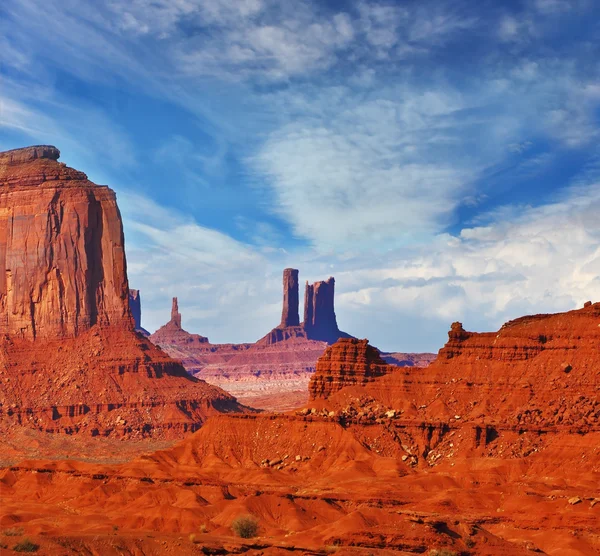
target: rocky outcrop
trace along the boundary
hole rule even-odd
[[[261,409],[278,410],[292,409],[305,403],[308,397],[307,389],[310,378],[315,371],[317,361],[329,343],[350,335],[338,330],[333,304],[334,278],[307,286],[308,307],[305,311],[305,322],[298,325],[285,325],[297,321],[299,302],[297,294],[298,286],[298,270],[285,268],[283,275],[283,307],[281,324],[255,343],[235,344],[212,344],[204,337],[184,331],[180,325],[181,321],[175,298],[171,321],[151,335],[150,339],[173,357],[181,361],[188,372],[231,393],[244,403]],[[434,358],[434,354],[386,354],[392,364],[415,366],[425,366]]]
[[[139,320],[139,294],[129,295],[122,224],[114,193],[109,187],[92,184],[84,174],[57,161],[60,153],[55,147],[41,146],[0,153],[0,384],[0,424],[24,424],[49,432],[88,432],[92,434],[154,435],[175,434],[198,428],[206,416],[221,410],[244,411],[230,394],[189,376],[182,366],[135,332],[130,299]],[[127,426],[114,426],[113,412],[116,408]]]
[[[362,386],[398,368],[387,364],[381,357],[380,351],[370,345],[367,339],[342,338],[326,349],[322,356],[317,360],[316,371],[309,382],[309,395],[311,400],[319,398],[327,398],[336,392],[347,386]]]
[[[0,333],[31,340],[39,338],[74,337],[96,325],[134,328],[129,308],[123,230],[114,192],[107,187],[92,184],[84,174],[57,162],[59,151],[55,147],[41,146],[0,153]]]
[[[280,328],[299,326],[300,322],[299,317],[299,288],[298,275],[299,271],[296,269],[288,268],[283,271],[283,301],[282,316]]]
[[[172,300],[171,318],[170,322],[177,328],[181,328],[181,314],[179,313],[178,300],[175,296]]]
[[[359,393],[354,384],[368,383],[359,394],[374,397],[382,407],[410,411],[412,419],[428,422],[440,420],[450,424],[455,421],[475,423],[477,427],[513,430],[532,427],[545,430],[558,427],[576,428],[581,431],[600,430],[600,302],[577,310],[559,314],[526,316],[507,323],[496,333],[475,333],[466,331],[460,323],[453,323],[448,341],[432,364],[422,369],[406,367],[381,367],[381,361],[372,354],[368,357],[365,345],[360,349],[348,340],[341,340],[329,348],[317,363],[317,370],[311,381],[311,398],[341,404]],[[373,373],[369,368],[374,365],[376,380],[367,380]]]

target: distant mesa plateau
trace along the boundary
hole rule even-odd
[[[233,344],[211,344],[206,337],[189,333],[182,329],[178,298],[172,300],[171,320],[150,336],[150,340],[175,359],[180,360],[185,368],[193,375],[221,388],[236,396],[239,401],[256,408],[281,411],[293,409],[305,403],[308,398],[308,384],[317,362],[327,346],[342,338],[352,338],[349,334],[339,329],[334,308],[335,279],[331,277],[327,280],[305,285],[304,306],[304,319],[300,323],[299,308],[299,273],[297,269],[288,268],[283,271],[283,299],[282,316],[280,324],[255,343]],[[425,367],[435,359],[435,354],[388,353],[382,354],[392,365]]]
[[[282,322],[254,344],[211,344],[206,337],[183,330],[178,299],[173,299],[170,321],[150,336],[142,327],[141,293],[128,287],[122,222],[112,189],[91,183],[84,174],[60,163],[56,147],[37,146],[0,153],[0,299],[0,553],[116,555],[327,555],[524,556],[528,555],[585,556],[600,555],[600,303],[589,302],[574,311],[518,317],[491,333],[470,332],[459,321],[449,325],[448,341],[436,354],[385,354],[369,343],[339,330],[334,312],[334,279],[305,285],[304,318],[300,322],[298,270],[284,270]]]

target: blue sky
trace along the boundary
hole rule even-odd
[[[6,0],[0,7],[0,149],[46,142],[60,147],[63,161],[116,190],[124,220],[130,284],[142,290],[143,322],[151,331],[168,319],[170,296],[179,296],[184,326],[217,342],[256,340],[279,321],[281,269],[289,265],[300,269],[302,281],[336,276],[336,308],[340,327],[386,350],[438,350],[452,321],[460,320],[471,330],[490,330],[521,314],[572,309],[588,299],[600,300],[600,7],[594,0],[452,1],[369,2],[365,1],[185,0],[76,1],[72,0]]]

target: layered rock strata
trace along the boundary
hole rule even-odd
[[[55,147],[39,146],[0,153],[0,333],[29,340],[60,337],[73,337],[95,325],[129,327],[132,323],[129,309],[123,231],[114,192],[107,187],[92,184],[83,173],[57,162],[59,151]]]
[[[310,382],[311,399],[341,403],[358,393],[355,384],[370,383],[360,392],[370,395],[388,409],[402,408],[415,418],[425,421],[470,422],[483,427],[552,429],[576,427],[580,430],[599,430],[600,423],[600,302],[579,310],[551,315],[526,316],[507,323],[496,333],[475,333],[466,331],[460,322],[452,325],[447,343],[439,352],[437,359],[425,369],[386,367],[362,344],[352,344],[347,340],[341,340],[327,350],[317,364],[317,370]],[[373,373],[381,378],[372,381]]]
[[[53,146],[39,146],[0,153],[0,384],[0,424],[20,423],[51,432],[77,432],[85,430],[93,434],[118,434],[129,435],[176,434],[199,427],[205,417],[220,410],[243,411],[233,397],[221,390],[189,376],[181,365],[134,332],[127,276],[122,223],[114,192],[109,187],[92,184],[84,174],[57,161],[61,153]],[[116,421],[113,411],[117,409],[119,414]]]

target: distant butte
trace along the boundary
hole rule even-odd
[[[350,335],[339,330],[334,308],[335,278],[331,277],[325,281],[318,281],[313,284],[305,283],[304,309],[304,319],[302,323],[299,322],[299,293],[298,278],[299,270],[289,268],[284,270],[283,277],[283,303],[282,320],[280,324],[256,343],[262,345],[270,345],[293,338],[300,338],[332,344],[340,338],[350,338]]]
[[[308,395],[307,386],[319,358],[327,346],[342,338],[352,339],[350,335],[339,330],[334,309],[334,278],[305,285],[304,322],[299,321],[299,270],[287,267],[283,272],[283,295],[282,316],[280,324],[255,343],[235,344],[211,344],[205,337],[189,333],[182,329],[176,297],[173,302],[171,320],[151,335],[150,339],[173,357],[179,360],[191,374],[223,388],[248,405],[273,410],[285,410],[297,407],[306,402]],[[435,358],[435,354],[380,354],[389,363],[404,366],[426,366]]]

